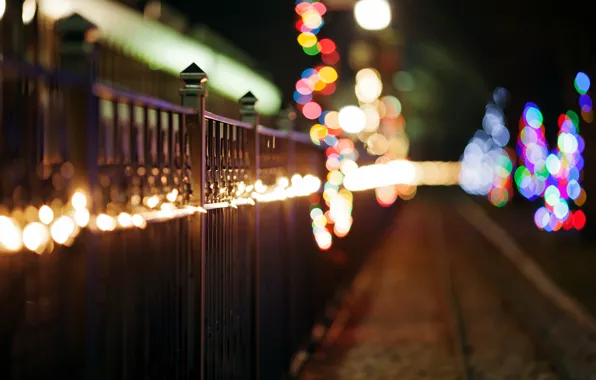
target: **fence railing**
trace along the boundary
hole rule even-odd
[[[0,335],[0,378],[5,379],[277,379],[288,372],[293,355],[313,342],[312,330],[338,289],[353,275],[365,256],[366,249],[379,233],[387,214],[375,208],[374,197],[359,193],[353,216],[365,220],[332,252],[320,253],[312,239],[309,198],[295,195],[317,197],[320,184],[289,194],[284,201],[266,202],[267,188],[292,189],[289,178],[296,174],[323,178],[325,167],[325,152],[309,143],[309,137],[296,132],[271,130],[259,125],[255,98],[250,92],[240,100],[242,120],[233,120],[205,111],[208,77],[195,63],[181,72],[181,105],[176,105],[97,82],[94,73],[96,58],[91,25],[76,14],[57,22],[59,69],[50,71],[2,53],[0,78],[2,99],[0,143]]]

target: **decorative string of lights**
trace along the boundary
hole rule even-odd
[[[586,192],[581,186],[581,175],[584,165],[582,154],[585,148],[585,143],[579,132],[580,117],[573,109],[559,116],[557,146],[549,152],[549,147],[546,139],[542,113],[536,104],[527,102],[520,120],[520,131],[517,148],[521,163],[515,173],[515,181],[520,194],[531,201],[540,198],[544,198],[544,205],[537,210],[534,216],[534,222],[539,229],[549,232],[574,229],[579,230],[584,228],[586,221],[585,213],[580,209],[586,201]],[[590,86],[590,79],[585,73],[579,72],[575,79],[575,89],[580,94],[579,101],[582,119],[587,122],[593,121],[592,101],[588,94]],[[579,208],[571,211],[572,207]]]
[[[298,0],[295,12],[301,17],[296,26],[301,33],[298,37],[298,41],[307,55],[321,54],[323,62],[327,65],[305,70],[297,83],[294,98],[306,119],[318,121],[310,128],[310,136],[313,144],[326,146],[326,166],[328,171],[327,180],[324,186],[323,198],[328,208],[324,213],[317,203],[312,205],[313,232],[320,249],[328,249],[332,246],[331,224],[333,233],[338,237],[346,236],[349,232],[353,222],[352,218],[353,194],[343,186],[344,178],[349,172],[358,169],[358,152],[351,138],[341,138],[342,132],[357,136],[366,146],[369,154],[380,156],[378,162],[406,158],[409,146],[409,142],[405,133],[405,121],[401,115],[401,104],[398,99],[392,96],[386,96],[380,99],[383,87],[379,73],[372,69],[364,69],[357,74],[355,92],[361,105],[344,107],[339,111],[323,111],[321,107],[313,98],[315,94],[328,95],[334,93],[337,71],[332,67],[340,60],[334,42],[328,39],[319,39],[318,34],[324,23],[323,16],[326,12],[325,6],[317,0]],[[391,205],[397,198],[399,193],[405,199],[411,199],[415,194],[415,186],[407,185],[399,185],[376,189],[377,202],[384,206]]]
[[[311,129],[310,137],[313,143],[320,146],[323,141],[328,147],[327,156],[333,153],[329,149],[335,149],[338,145],[341,131],[339,127],[333,128],[326,128],[326,117],[333,117],[333,113],[323,110],[321,106],[313,97],[317,96],[327,96],[332,94],[336,91],[337,71],[333,66],[339,62],[340,57],[335,43],[329,38],[319,39],[318,35],[324,23],[323,17],[327,11],[325,5],[317,0],[297,0],[295,10],[300,17],[296,24],[296,28],[300,33],[297,39],[306,55],[315,56],[320,54],[323,64],[313,68],[306,69],[301,75],[301,79],[297,81],[294,96],[297,107],[307,119],[319,121]],[[351,203],[350,203],[348,216],[339,217],[340,213],[336,211],[339,202],[331,202],[331,196],[330,191],[335,191],[338,195],[341,182],[339,176],[329,172],[323,196],[329,210],[325,213],[320,204],[320,197],[316,196],[311,197],[311,214],[313,233],[318,246],[322,250],[326,250],[332,247],[332,236],[330,230],[330,225],[335,223],[334,230],[337,236],[344,236],[348,233],[351,226]],[[340,195],[344,200],[346,195],[344,190]],[[331,204],[335,205],[335,209],[331,210]]]
[[[310,175],[303,176],[296,174],[289,179],[284,177],[278,179],[276,183],[270,186],[265,185],[259,180],[253,185],[246,186],[241,183],[235,199],[228,202],[204,205],[201,207],[179,204],[181,194],[175,189],[166,194],[148,196],[142,199],[139,195],[131,197],[130,204],[120,210],[110,207],[103,213],[92,215],[88,208],[88,198],[82,191],[76,191],[67,204],[63,204],[59,199],[38,208],[30,206],[23,209],[16,209],[11,212],[0,210],[0,253],[18,253],[24,248],[39,254],[51,252],[56,244],[70,246],[83,229],[87,228],[93,231],[104,232],[120,229],[140,228],[144,230],[149,222],[165,221],[200,213],[205,213],[213,209],[228,207],[236,208],[241,205],[254,205],[255,201],[261,203],[278,201],[290,198],[309,196],[318,192],[321,186],[320,178]]]
[[[462,159],[462,167],[460,173],[460,185],[463,190],[471,194],[487,196],[491,204],[498,207],[504,207],[512,197],[512,179],[513,163],[511,158],[512,154],[508,153],[506,147],[510,140],[510,134],[505,123],[504,109],[508,99],[508,92],[503,88],[497,88],[493,94],[493,101],[487,105],[483,121],[483,130],[477,131],[466,147]]]
[[[323,112],[321,105],[313,99],[316,94],[324,96],[333,94],[336,90],[336,82],[338,78],[337,70],[333,66],[337,64],[340,58],[336,48],[336,44],[329,38],[319,39],[318,35],[324,23],[323,17],[327,11],[326,6],[317,0],[297,0],[295,10],[300,17],[296,24],[296,28],[300,33],[297,38],[298,42],[306,54],[312,56],[320,55],[324,64],[304,70],[295,87],[294,98],[298,108],[308,120],[314,120],[319,119]]]

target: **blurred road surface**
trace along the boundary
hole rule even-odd
[[[475,257],[479,250],[493,249],[468,222],[458,214],[455,209],[472,200],[451,189],[434,189],[425,191],[399,209],[393,227],[356,280],[322,346],[306,366],[301,376],[302,380],[411,379],[558,379],[548,362],[541,357],[533,341],[508,310],[508,306],[493,283],[483,273],[481,266]]]

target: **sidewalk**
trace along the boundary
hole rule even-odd
[[[580,240],[579,231],[565,231],[549,233],[538,230],[533,221],[534,212],[540,206],[538,202],[533,203],[525,202],[502,208],[496,208],[481,200],[477,200],[488,213],[490,217],[499,224],[515,239],[525,252],[540,265],[548,276],[572,297],[582,304],[592,315],[596,316],[596,246],[584,243]]]
[[[433,211],[428,207],[404,207],[391,234],[386,239],[354,282],[353,288],[321,348],[307,364],[299,379],[304,380],[388,380],[393,379],[454,380],[459,378],[458,360],[455,356],[448,326],[437,290],[441,285],[434,269],[436,258],[433,254],[433,240],[426,225]]]

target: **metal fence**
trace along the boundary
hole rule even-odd
[[[332,252],[319,252],[312,237],[308,198],[229,207],[244,183],[269,182],[295,173],[325,176],[325,152],[309,143],[308,136],[260,127],[255,98],[249,93],[240,100],[242,121],[228,119],[205,111],[207,75],[194,63],[182,72],[181,105],[176,105],[97,82],[94,73],[96,59],[91,25],[75,14],[57,23],[58,70],[49,71],[12,55],[3,45],[1,64],[0,213],[31,221],[30,214],[43,205],[66,204],[76,188],[87,192],[90,214],[130,212],[148,199],[177,191],[173,204],[202,206],[210,210],[205,214],[184,214],[148,223],[145,229],[126,229],[104,232],[84,228],[70,245],[55,244],[37,253],[27,250],[0,255],[0,379],[279,379],[287,372],[293,355],[313,342],[312,328],[336,293],[353,276],[390,213],[377,207],[370,193],[355,196],[355,230]]]

